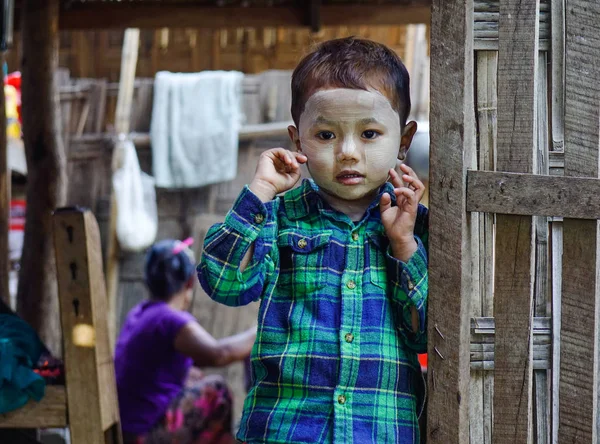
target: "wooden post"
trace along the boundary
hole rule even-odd
[[[577,220],[564,218],[563,228],[562,307],[560,357],[560,389],[558,442],[598,443],[598,347],[600,295],[598,285],[598,220]],[[565,176],[599,177],[600,107],[600,5],[595,1],[569,0],[566,12],[565,109]]]
[[[533,344],[532,326],[533,322],[534,230],[532,216],[498,214],[496,225],[496,257],[494,311],[496,331],[495,342],[494,422],[493,443],[499,444],[514,443],[531,443]],[[523,3],[516,0],[504,0],[500,2],[498,80],[498,139],[497,170],[533,174],[535,170],[534,148],[537,137],[534,117],[536,111],[539,20],[539,0]]]
[[[478,226],[472,223],[471,216],[465,210],[466,168],[477,168],[476,158],[473,102],[473,0],[452,1],[434,0],[432,6],[431,43],[431,109],[430,200],[431,204],[430,223],[430,282],[430,294],[428,316],[428,388],[429,392],[427,438],[428,444],[463,444],[469,442],[470,319],[473,288],[473,252],[479,247],[473,244]]]
[[[23,250],[19,280],[17,307],[20,315],[37,330],[47,347],[57,356],[61,356],[60,328],[54,255],[51,232],[52,227],[51,214],[55,208],[64,205],[66,197],[66,161],[63,143],[60,132],[58,93],[54,80],[54,74],[58,66],[58,22],[59,0],[25,0],[21,3],[22,19],[21,35],[23,40],[22,80],[22,115],[28,174],[27,191],[27,210]]]
[[[3,80],[4,76],[2,74],[2,92],[0,95],[0,109],[5,111],[0,113],[0,298],[8,305],[10,305],[9,278],[10,263],[9,256],[9,232],[10,228],[11,172],[8,165],[8,152],[6,128],[5,96],[3,86]],[[0,66],[4,65],[5,56],[4,52],[0,52]]]
[[[125,34],[122,55],[118,97],[115,120],[115,128],[117,136],[128,135],[130,128],[131,107],[133,96],[136,66],[138,57],[139,39],[139,29],[126,29]],[[114,193],[111,195],[111,206],[110,223],[106,264],[106,284],[108,295],[109,336],[111,347],[114,347],[116,339],[116,328],[117,316],[116,312],[119,277],[119,248],[116,236],[116,230],[117,208]],[[116,144],[113,151],[112,168],[113,173],[120,167],[122,154]]]
[[[102,259],[99,228],[91,211],[58,210],[53,219],[53,235],[56,251],[56,264],[60,297],[60,309],[62,328],[64,333],[65,365],[69,427],[71,435],[71,442],[89,444],[122,443],[114,368],[108,337],[106,310],[107,303],[102,268]]]

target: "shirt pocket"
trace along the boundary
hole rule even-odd
[[[280,269],[278,285],[286,290],[291,291],[294,296],[311,294],[325,287],[329,279],[330,255],[329,243],[333,231],[325,231],[313,232],[293,230],[282,230],[279,234],[277,239],[280,258]]]
[[[387,262],[386,257],[389,244],[388,238],[382,233],[367,233],[368,245],[366,251],[367,276],[367,281],[373,285],[386,291],[388,283]]]

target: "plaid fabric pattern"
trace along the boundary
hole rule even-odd
[[[319,196],[314,182],[306,180],[299,187],[264,205],[246,186],[223,223],[212,227],[207,235],[198,274],[202,287],[215,301],[237,307],[260,299],[257,339],[252,352],[253,385],[246,400],[238,439],[250,443],[264,442],[277,443],[419,443],[419,436],[413,378],[421,371],[415,354],[426,350],[426,303],[428,291],[427,255],[428,210],[420,205],[415,230],[418,250],[406,264],[392,257],[380,217],[377,197],[360,222],[353,222],[345,215],[330,208]],[[242,272],[239,268],[240,261],[253,243],[254,250],[250,265]],[[412,333],[410,309],[413,305],[419,313],[419,332]],[[383,185],[380,194],[393,191],[390,183]]]

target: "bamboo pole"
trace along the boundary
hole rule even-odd
[[[128,134],[130,129],[131,106],[133,97],[135,74],[138,56],[139,40],[139,29],[126,29],[122,52],[121,68],[115,120],[115,130],[118,137]],[[111,192],[111,203],[110,223],[106,264],[106,281],[108,300],[109,341],[113,350],[116,339],[116,323],[117,315],[116,311],[119,276],[119,248],[116,236],[116,228],[117,210],[114,192]],[[113,174],[120,166],[122,154],[118,148],[118,143],[113,150],[112,163],[112,170]]]

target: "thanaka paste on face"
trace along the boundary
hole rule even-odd
[[[317,185],[325,192],[324,197],[333,204],[332,200],[353,202],[362,201],[364,206],[368,205],[381,185],[387,180],[390,168],[395,167],[401,141],[401,131],[399,114],[395,111],[387,98],[377,90],[366,90],[337,88],[318,91],[309,98],[300,117],[298,135],[301,149],[308,159],[307,166]],[[340,182],[338,175],[345,170],[352,170],[363,176],[359,183],[349,185]],[[319,132],[331,132],[335,136],[330,140],[319,139]],[[379,134],[373,139],[364,138],[365,131],[375,131]]]

